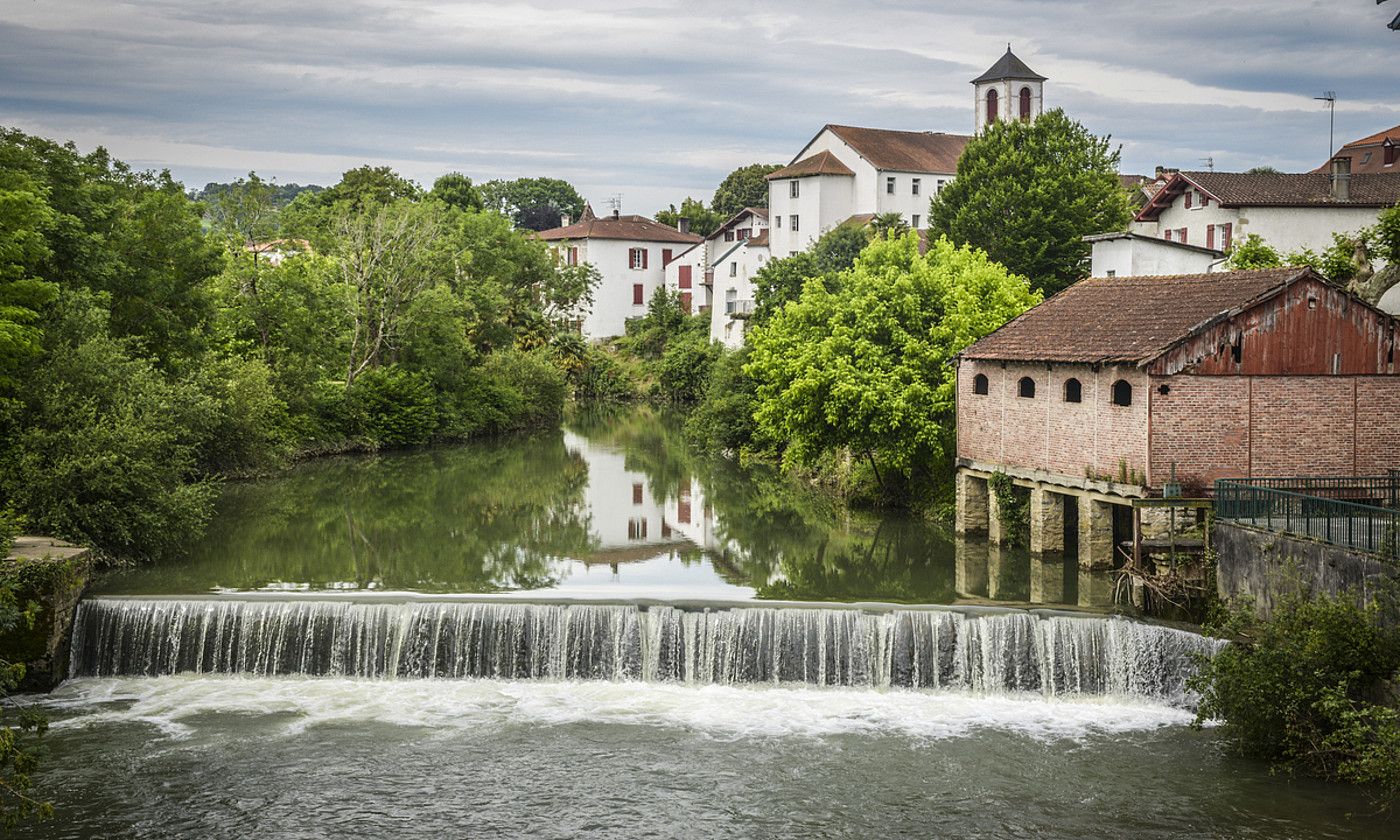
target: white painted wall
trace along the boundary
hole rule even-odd
[[[1008,120],[1019,119],[1020,90],[1025,86],[1031,89],[1031,114],[1033,119],[1043,113],[1043,83],[1035,81],[1009,80],[982,82],[974,87],[975,114],[974,125],[976,133],[980,133],[987,125],[987,98],[990,90],[996,90],[998,95],[997,108],[1000,120]]]
[[[743,245],[717,259],[715,266],[713,291],[714,305],[711,310],[710,338],[732,349],[742,346],[747,319],[735,316],[751,311],[754,299],[753,277],[771,257],[770,249],[762,246]],[[736,303],[735,312],[731,313],[729,303],[732,299]]]
[[[645,315],[647,305],[664,280],[663,251],[668,250],[677,253],[689,246],[683,243],[668,243],[591,238],[572,241],[558,241],[552,244],[561,254],[569,247],[579,247],[579,262],[592,264],[602,277],[594,292],[594,304],[583,316],[582,334],[591,340],[623,335],[627,319]],[[629,251],[633,248],[645,248],[648,252],[647,269],[634,269],[630,267]],[[643,286],[642,304],[634,305],[634,284]]]
[[[1207,227],[1215,224],[1217,232],[1214,247],[1221,248],[1220,225],[1227,223],[1233,224],[1233,241],[1238,242],[1244,235],[1257,234],[1282,254],[1306,247],[1318,251],[1331,246],[1333,232],[1351,233],[1375,223],[1381,209],[1350,207],[1261,207],[1224,208],[1212,201],[1204,207],[1198,194],[1191,208],[1185,208],[1185,195],[1178,196],[1172,204],[1161,213],[1155,223],[1134,223],[1134,231],[1160,239],[1166,230],[1172,230],[1174,241],[1180,228],[1187,229],[1187,244],[1207,247]]]
[[[655,497],[644,473],[626,468],[624,452],[598,444],[566,430],[563,435],[566,449],[583,457],[588,466],[588,484],[584,491],[584,497],[590,516],[589,531],[599,549],[627,548],[675,541],[662,536],[665,507],[663,502]],[[640,503],[635,494],[618,488],[640,488]]]
[[[1093,242],[1091,256],[1091,277],[1118,277],[1206,273],[1219,258],[1207,253],[1174,246],[1159,239],[1122,237],[1118,239]]]

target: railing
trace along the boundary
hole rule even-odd
[[[1379,485],[1363,483],[1373,479],[1262,479],[1218,480],[1215,485],[1215,514],[1218,519],[1237,522],[1272,531],[1311,538],[1350,549],[1379,555],[1392,560],[1400,560],[1400,509],[1274,487],[1270,483],[1277,482],[1289,486],[1309,486],[1301,482],[1322,482],[1312,486],[1321,493],[1352,494],[1358,486],[1368,493],[1375,491]]]
[[[1274,477],[1243,479],[1228,479],[1231,483],[1265,488],[1372,506],[1400,509],[1400,471],[1392,470],[1386,475],[1330,477]]]
[[[731,316],[736,317],[744,317],[753,313],[754,304],[754,300],[730,300],[726,302],[726,313]]]

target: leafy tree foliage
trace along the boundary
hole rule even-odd
[[[51,254],[45,235],[54,223],[54,216],[37,185],[27,175],[0,167],[0,399],[17,384],[15,377],[23,363],[37,354],[41,350],[42,329],[40,322],[43,311],[57,294],[57,287],[35,275]]]
[[[268,187],[272,207],[279,210],[287,205],[303,192],[317,193],[327,188],[317,185],[301,185],[296,183],[280,184],[264,182]],[[209,182],[200,191],[192,191],[188,194],[192,200],[210,205],[215,205],[222,193],[235,188],[238,181],[226,183]]]
[[[825,454],[846,448],[868,461],[883,486],[882,468],[902,475],[925,474],[951,457],[955,382],[950,361],[957,352],[1040,300],[1024,280],[989,260],[985,253],[939,238],[922,257],[918,252],[918,238],[912,232],[901,238],[876,240],[862,254],[853,268],[838,275],[835,292],[818,280],[809,281],[799,298],[752,331],[745,373],[757,383],[758,404],[755,415],[760,431],[774,440],[789,441],[785,459],[809,464]]]
[[[1089,245],[1081,240],[1084,235],[1125,229],[1131,217],[1128,195],[1118,180],[1119,151],[1111,150],[1108,139],[1096,137],[1056,108],[1032,122],[998,121],[969,142],[958,163],[957,177],[930,202],[930,235],[945,235],[955,242],[978,248],[1014,273],[1029,278],[1035,287],[1049,295],[1087,276]]]
[[[830,292],[837,288],[837,275],[854,265],[861,252],[871,241],[872,228],[853,224],[843,224],[829,231],[817,240],[809,250],[765,263],[754,276],[755,308],[752,319],[753,324],[764,323],[785,304],[798,298],[810,279],[819,278]]]
[[[766,164],[756,163],[737,168],[727,175],[716,189],[711,202],[711,209],[723,219],[733,215],[748,207],[767,208],[769,199],[769,189],[766,175],[781,168],[781,164]]]
[[[494,180],[481,184],[479,191],[484,207],[510,218],[517,228],[540,231],[559,226],[563,213],[575,219],[582,214],[585,202],[572,185],[560,179],[541,177],[516,179],[510,181]]]
[[[481,197],[470,178],[459,172],[452,172],[439,177],[434,183],[429,196],[459,210],[466,211],[479,211],[484,208]]]
[[[1394,615],[1384,615],[1390,607],[1359,606],[1350,596],[1291,595],[1276,605],[1269,620],[1261,620],[1247,609],[1226,613],[1212,628],[1216,634],[1236,641],[1205,663],[1193,686],[1203,695],[1197,722],[1220,719],[1223,738],[1239,753],[1267,760],[1282,768],[1330,779],[1371,785],[1391,801],[1400,791],[1400,711],[1379,701],[1386,681],[1394,679],[1400,666],[1400,637]]]
[[[683,201],[679,211],[673,203],[666,209],[658,211],[654,217],[656,221],[667,226],[676,227],[681,217],[689,220],[691,232],[702,237],[713,233],[729,216],[705,207],[704,202],[688,197]]]

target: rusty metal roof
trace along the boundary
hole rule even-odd
[[[1102,364],[1145,362],[1218,319],[1252,305],[1304,277],[1321,278],[1308,268],[1280,268],[1192,275],[1091,278],[1072,285],[965,349],[960,355],[971,359]]]

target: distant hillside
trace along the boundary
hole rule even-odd
[[[294,183],[288,184],[268,184],[272,189],[272,201],[275,207],[280,209],[290,203],[298,194],[305,192],[318,193],[324,191],[326,187],[318,185],[301,185]],[[229,189],[231,185],[227,183],[209,182],[199,191],[192,190],[188,191],[189,196],[195,201],[210,202]]]

